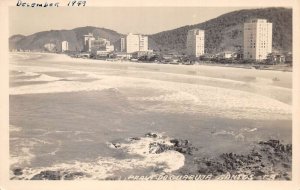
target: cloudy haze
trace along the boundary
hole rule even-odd
[[[98,7],[70,8],[66,7],[52,8],[30,8],[10,7],[9,12],[10,35],[20,34],[29,35],[41,31],[52,30],[71,29],[84,26],[92,26],[108,28],[124,34],[131,32],[136,33],[151,34],[187,25],[197,24],[229,12],[242,9],[242,7],[220,8],[182,7],[144,7],[140,8],[136,7]]]

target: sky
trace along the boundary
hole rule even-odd
[[[9,36],[17,34],[28,35],[42,31],[68,29],[72,29],[77,27],[90,26],[101,27],[114,30],[122,34],[131,33],[152,34],[181,27],[187,25],[197,24],[211,19],[232,11],[244,9],[243,7],[217,7],[212,8],[206,7],[205,8],[201,7],[93,7],[73,8],[69,7],[49,8],[31,8],[9,7]]]

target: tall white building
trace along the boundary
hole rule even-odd
[[[197,57],[204,54],[204,44],[205,34],[204,30],[196,29],[192,29],[194,30],[189,30],[188,32],[186,45],[187,51],[187,55],[195,56]]]
[[[125,40],[125,47],[127,53],[131,53],[141,51],[148,51],[148,37],[143,35],[129,33],[126,37]],[[122,38],[121,40],[121,49],[122,51]],[[123,43],[124,44],[124,41],[123,39]]]
[[[268,54],[272,52],[272,23],[268,23],[266,19],[253,19],[248,22],[244,24],[244,59],[262,60],[266,59]]]
[[[148,51],[148,36],[139,35],[139,51]]]
[[[61,46],[62,52],[68,51],[69,49],[68,42],[66,41],[62,41]]]
[[[88,35],[84,35],[84,51],[87,52],[91,52],[92,41],[96,39],[94,38],[93,34],[89,33]]]
[[[126,39],[122,37],[120,43],[120,52],[125,52],[126,50]]]

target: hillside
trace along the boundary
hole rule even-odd
[[[39,32],[28,36],[16,35],[10,37],[9,41],[10,49],[20,49],[39,50],[44,50],[44,44],[51,43],[56,44],[57,50],[60,51],[61,46],[61,42],[65,40],[69,42],[69,49],[72,51],[79,50],[83,50],[83,34],[93,33],[95,37],[99,36],[107,39],[114,43],[118,41],[122,35],[112,30],[107,29],[103,28],[99,28],[90,26],[82,27],[69,30],[55,30]]]
[[[254,18],[263,18],[273,23],[273,50],[292,51],[292,9],[280,8],[265,8],[263,9],[256,9],[242,10],[228,13],[200,24],[186,26],[172,30],[162,32],[149,36],[149,43],[152,48],[157,50],[166,51],[175,50],[182,53],[184,52],[186,45],[186,38],[188,30],[197,28],[205,30],[205,42],[206,52],[213,53],[228,50],[237,50],[243,46],[243,23],[249,19]]]
[[[206,52],[213,53],[229,50],[237,50],[243,47],[243,26],[244,22],[252,18],[263,18],[273,23],[273,50],[288,51],[292,51],[292,9],[280,8],[265,8],[263,9],[250,9],[231,12],[205,22],[194,25],[185,26],[172,30],[166,31],[151,35],[149,35],[149,48],[152,49],[164,52],[171,52],[169,51],[184,53],[186,48],[186,38],[188,30],[197,28],[205,30],[205,42]],[[42,50],[44,49],[44,45],[48,43],[54,43],[59,48],[56,50],[60,51],[60,45],[61,41],[66,40],[68,41],[70,50],[83,50],[83,34],[93,33],[95,37],[99,36],[108,39],[114,44],[117,50],[120,45],[120,39],[123,35],[115,31],[103,28],[100,28],[89,26],[68,30],[55,30],[39,32],[28,36],[17,35],[10,37],[9,41],[10,49],[19,49]]]

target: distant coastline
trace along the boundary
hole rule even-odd
[[[246,69],[261,70],[266,70],[282,72],[292,72],[293,68],[290,66],[285,64],[279,65],[265,65],[260,67],[258,64],[256,69],[254,64],[222,64],[213,62],[209,63],[205,62],[200,62],[196,64],[194,64],[194,66],[198,65],[209,66],[217,67],[232,68]],[[68,56],[65,54],[61,54],[46,52],[10,52],[10,54],[31,54],[58,55],[65,57],[63,60],[67,60],[65,58],[69,61],[91,63],[105,63],[120,64],[115,62],[117,61],[101,60],[94,59],[80,58],[76,58]],[[126,60],[128,61],[121,61],[121,63],[130,63],[143,64],[150,65],[154,64],[171,65],[176,66],[176,65],[180,66],[184,66],[184,64],[168,64],[143,62],[130,61]],[[186,65],[187,67],[191,67],[193,65]]]

